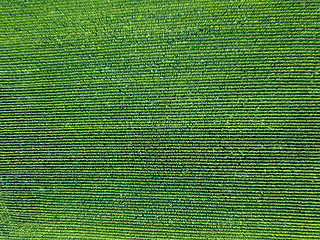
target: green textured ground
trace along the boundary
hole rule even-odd
[[[0,0],[0,186],[0,239],[254,239],[320,239],[320,173],[319,108],[320,104],[319,69],[319,26],[320,5],[318,1],[199,1],[91,1],[87,0],[73,1],[11,1]]]

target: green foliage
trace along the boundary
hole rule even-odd
[[[0,1],[0,39],[1,137],[0,162],[1,168],[0,237],[49,239],[261,239],[316,239],[319,233],[319,142],[317,137],[319,117],[319,63],[318,25],[319,5],[312,1],[115,1],[86,0],[76,1],[8,1]]]

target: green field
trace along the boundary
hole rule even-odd
[[[248,239],[301,240],[320,239],[320,85],[319,2],[296,0],[235,1],[175,0],[168,1],[84,0],[57,1],[49,0],[0,0],[0,239],[195,239]]]

